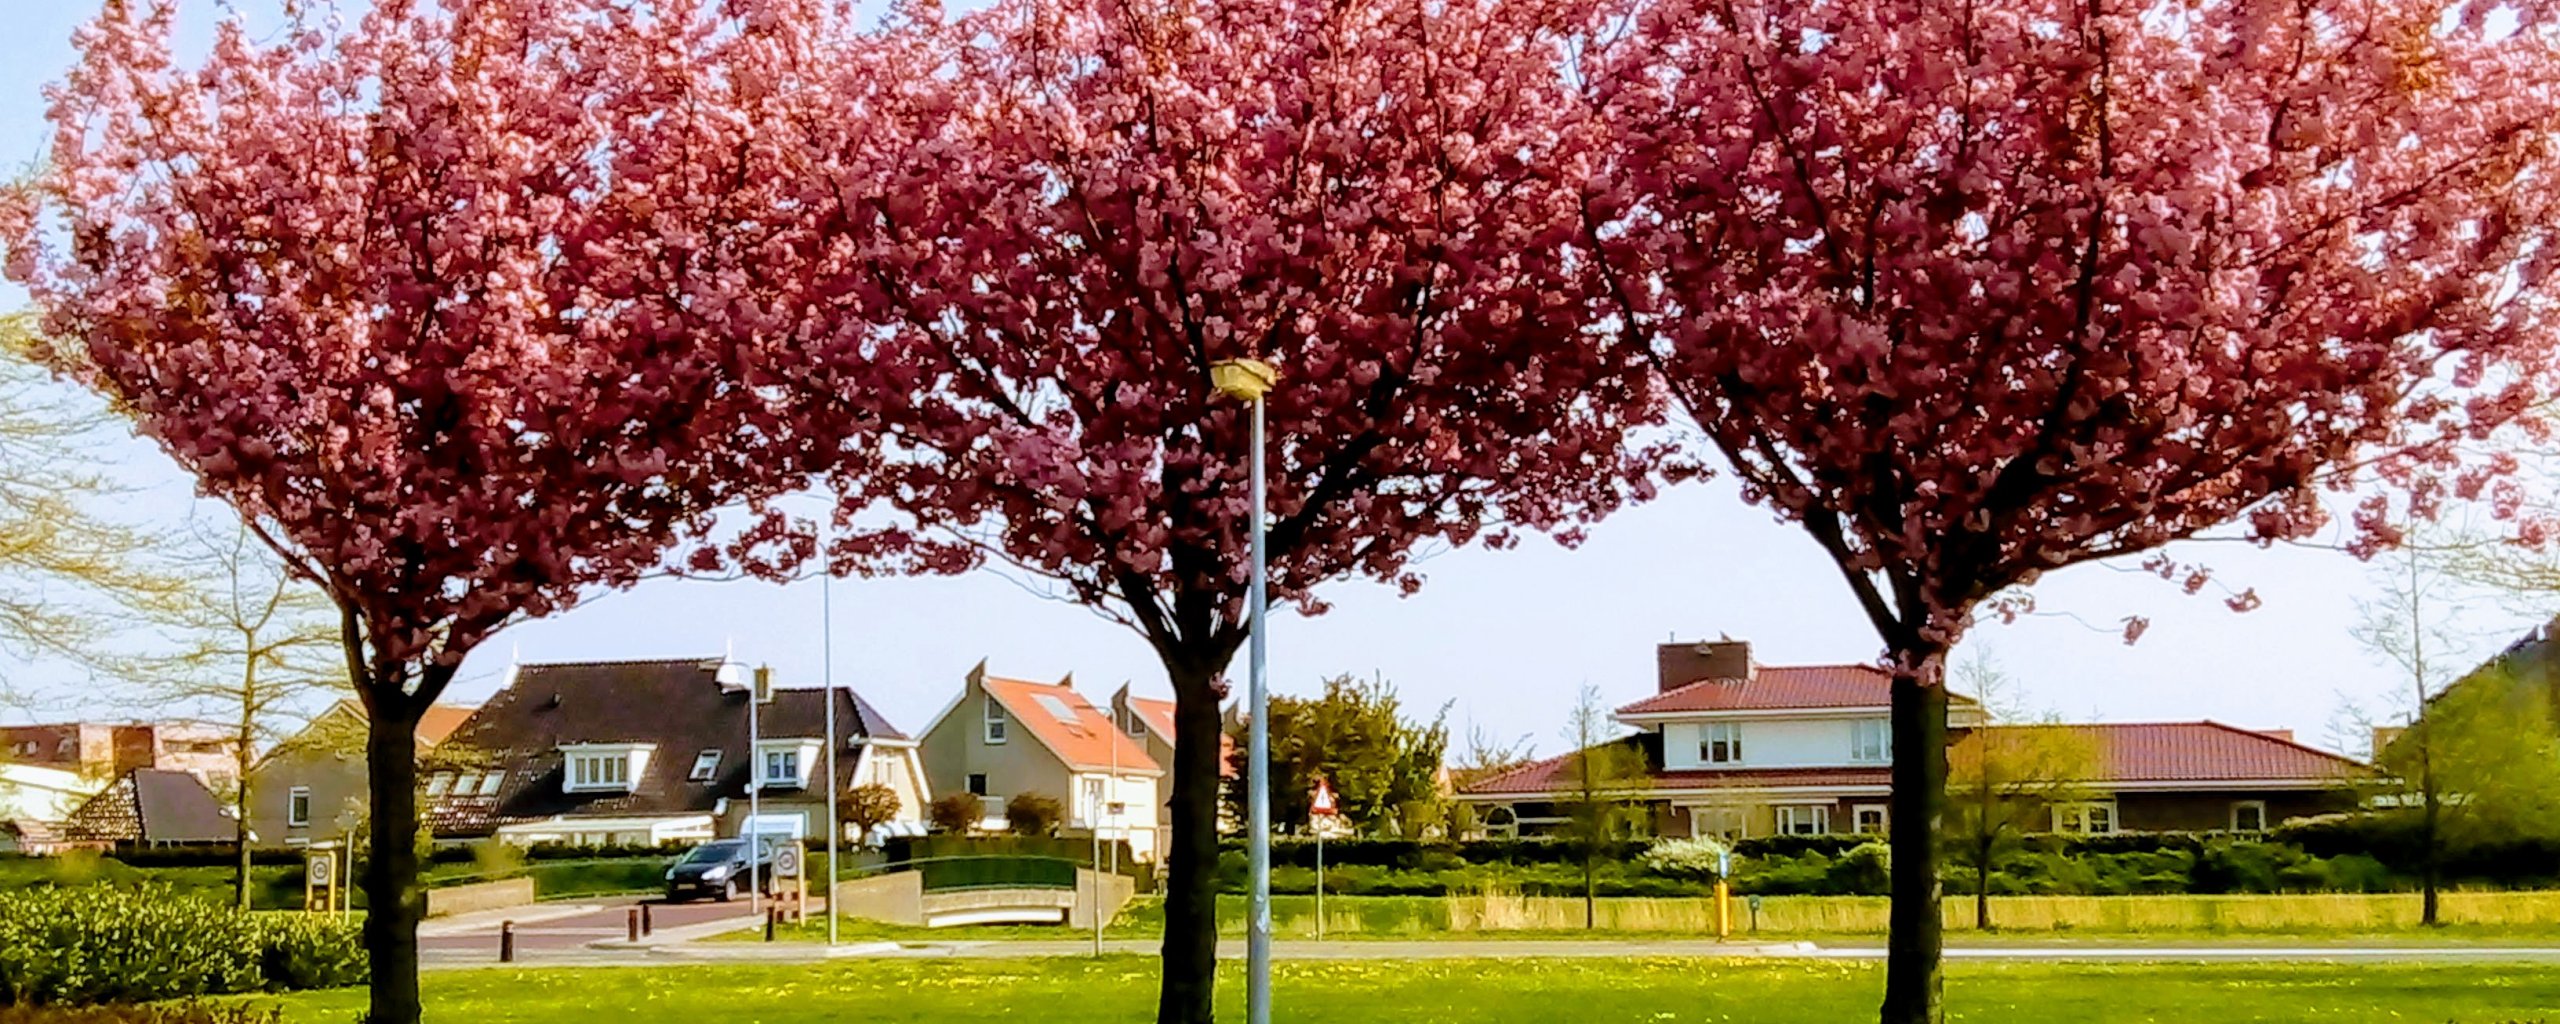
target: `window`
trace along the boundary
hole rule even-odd
[[[1127,734],[1133,737],[1142,736],[1146,730],[1142,715],[1133,708],[1125,712],[1124,728]]]
[[[1100,825],[1104,814],[1104,781],[1100,778],[1086,778],[1080,781],[1081,798],[1080,803],[1089,827]]]
[[[1855,720],[1851,724],[1851,761],[1861,763],[1888,763],[1891,757],[1890,731],[1888,721],[1880,719]]]
[[[988,695],[983,701],[984,739],[987,744],[1001,744],[1006,742],[1006,733],[1007,721],[1002,707],[994,697]]]
[[[473,795],[479,787],[480,773],[467,771],[459,774],[449,791],[450,795],[458,797]]]
[[[899,764],[891,756],[876,754],[873,763],[874,783],[895,788],[900,785]]]
[[[986,774],[971,774],[966,777],[966,789],[968,793],[981,797],[988,796],[988,780]]]
[[[801,782],[800,765],[800,752],[797,748],[768,750],[764,752],[764,771],[763,780],[768,784],[797,785]]]
[[[438,772],[430,777],[425,792],[427,796],[432,797],[444,796],[451,788],[453,781],[453,772]]]
[[[1700,760],[1709,764],[1737,764],[1743,760],[1741,728],[1738,723],[1721,722],[1705,724],[1701,729]]]
[[[706,749],[699,753],[688,774],[688,781],[703,782],[712,780],[715,776],[724,753],[718,749]]]
[[[1853,806],[1853,829],[1858,834],[1884,834],[1887,830],[1887,809],[1885,805],[1877,804],[1861,804]]]
[[[1740,839],[1747,835],[1747,812],[1745,808],[1736,806],[1709,806],[1694,808],[1692,812],[1692,836]]]
[[[482,797],[493,797],[497,795],[505,777],[505,773],[501,771],[491,771],[482,776],[478,790],[478,795]]]
[[[1823,835],[1829,832],[1831,806],[1826,804],[1807,805],[1782,805],[1775,808],[1778,833],[1784,835]]]
[[[1035,696],[1035,702],[1039,705],[1058,721],[1065,724],[1078,724],[1080,717],[1078,711],[1061,698],[1053,695],[1043,694]]]
[[[1508,806],[1494,806],[1485,813],[1483,821],[1489,834],[1508,836],[1516,836],[1518,832],[1518,822],[1515,812]]]
[[[2266,830],[2266,804],[2262,801],[2240,801],[2234,803],[2231,810],[2231,830],[2241,832],[2254,832]]]
[[[2057,804],[2052,807],[2053,831],[2060,833],[2085,834],[2107,834],[2115,831],[2115,805],[2111,802],[2079,802]]]
[[[580,754],[569,757],[569,788],[573,790],[628,790],[630,784],[629,757],[618,754]]]
[[[291,827],[304,827],[310,824],[311,797],[309,788],[297,786],[290,789],[288,795],[287,825]]]

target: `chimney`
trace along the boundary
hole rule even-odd
[[[774,693],[772,685],[772,672],[769,666],[758,666],[753,672],[755,701],[760,704],[772,703]]]
[[[1747,641],[1726,639],[1716,641],[1666,643],[1657,647],[1658,686],[1659,692],[1668,692],[1700,681],[1711,680],[1738,682],[1752,678],[1756,667]]]
[[[2280,729],[2264,729],[2258,731],[2263,735],[2289,743],[2294,741],[2294,730],[2287,728]]]

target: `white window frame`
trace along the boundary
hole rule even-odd
[[[894,756],[875,755],[872,764],[873,783],[896,788],[902,784],[898,762]]]
[[[2090,835],[2112,834],[2119,830],[2118,808],[2114,800],[2080,801],[2057,803],[2051,806],[2052,831],[2056,833]],[[2096,813],[2103,810],[2104,827],[2096,827]]]
[[[1815,836],[1830,834],[1830,820],[1833,807],[1826,803],[1782,804],[1774,806],[1774,818],[1777,835]],[[1810,831],[1797,828],[1799,824],[1810,825]]]
[[[707,782],[716,779],[719,767],[725,756],[725,751],[718,748],[701,750],[687,773],[688,782]]]
[[[1699,761],[1711,765],[1738,765],[1744,762],[1743,736],[1741,722],[1709,722],[1700,726],[1699,739]]]
[[[990,795],[991,783],[987,774],[983,773],[970,773],[964,777],[964,791],[972,795],[978,796],[983,800]]]
[[[797,785],[801,780],[800,750],[796,747],[772,747],[762,751],[762,768],[761,783],[767,786],[783,784]]]
[[[1691,837],[1710,837],[1730,839],[1748,838],[1750,817],[1749,808],[1738,805],[1704,805],[1690,808]]]
[[[1888,805],[1867,803],[1853,805],[1851,811],[1852,829],[1855,834],[1883,835],[1888,833],[1890,817]],[[1866,827],[1864,819],[1871,812],[1875,817],[1877,826],[1872,829]]]
[[[437,797],[445,795],[451,789],[454,779],[454,773],[441,771],[432,774],[426,784],[425,795],[429,797]]]
[[[1000,702],[991,695],[982,695],[983,705],[982,715],[984,743],[991,745],[1001,745],[1006,743],[1008,738],[1007,717]]]
[[[289,787],[287,798],[287,823],[289,827],[306,827],[310,824],[311,790],[306,786]]]
[[[1105,813],[1106,794],[1105,779],[1100,776],[1088,776],[1079,779],[1079,804],[1084,827],[1095,827],[1102,823]]]
[[[2233,803],[2230,810],[2230,830],[2236,832],[2262,832],[2267,830],[2268,826],[2267,806],[2265,800],[2242,800]],[[2243,810],[2255,810],[2257,822],[2254,826],[2244,828],[2239,821]]]
[[[562,756],[562,791],[569,794],[634,792],[654,749],[654,744],[562,744],[558,749]]]
[[[1866,764],[1889,763],[1891,759],[1891,732],[1888,719],[1857,719],[1850,722],[1850,760],[1854,763]]]

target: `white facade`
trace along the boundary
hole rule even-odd
[[[1664,739],[1664,768],[1673,771],[1712,769],[1869,767],[1889,764],[1889,724],[1882,714],[1856,717],[1730,717],[1660,723]],[[1711,761],[1714,752],[1704,743],[1710,726],[1739,733],[1741,754],[1740,760]],[[1860,730],[1883,730],[1888,743],[1878,752],[1871,741],[1862,748]],[[1885,755],[1862,760],[1860,753]]]

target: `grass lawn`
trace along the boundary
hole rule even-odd
[[[1031,961],[899,960],[841,962],[818,966],[719,965],[587,970],[479,970],[432,972],[426,977],[427,1017],[431,1021],[548,1023],[606,1019],[628,1024],[803,1024],[852,1020],[949,1024],[1036,1014],[1042,1024],[1121,1024],[1152,1019],[1157,965],[1147,957]],[[1732,1021],[1750,1024],[1825,1024],[1871,1018],[1882,977],[1878,965],[1793,962],[1658,960],[1481,960],[1477,961],[1280,963],[1276,968],[1276,1020],[1338,1024],[1505,1021],[1605,1024],[1609,1022]],[[2213,1022],[2219,1024],[2403,1020],[2472,1024],[2539,1020],[2560,1003],[2560,973],[2536,965],[1957,965],[1949,967],[1950,1020],[1982,1024]],[[281,1002],[288,1024],[352,1022],[363,1003],[361,989],[286,996]],[[1239,974],[1229,970],[1220,981],[1221,1015],[1241,1019]]]

